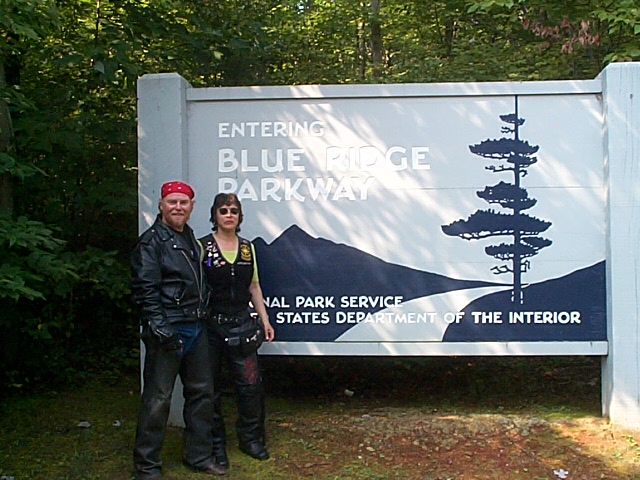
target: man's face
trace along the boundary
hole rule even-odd
[[[172,193],[163,198],[159,203],[159,207],[161,214],[161,218],[162,222],[177,231],[182,231],[185,225],[188,221],[193,208],[194,201],[185,194],[181,193]]]

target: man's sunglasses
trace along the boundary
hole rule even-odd
[[[238,215],[239,213],[239,209],[234,207],[230,208],[223,207],[219,209],[219,213],[222,215],[226,215],[230,212],[233,215]]]

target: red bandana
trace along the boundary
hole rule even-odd
[[[161,198],[164,198],[168,195],[174,193],[182,193],[186,195],[191,199],[194,199],[195,193],[191,186],[183,182],[179,181],[171,181],[163,184],[161,188]]]

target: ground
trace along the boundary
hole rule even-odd
[[[453,359],[433,361],[415,360],[330,359],[312,361],[312,378],[297,370],[306,368],[299,363],[293,365],[292,374],[298,378],[294,391],[316,392],[317,408],[290,413],[283,406],[269,415],[270,430],[277,443],[283,446],[276,454],[286,461],[291,478],[396,478],[428,480],[463,479],[640,479],[640,448],[636,442],[637,434],[615,426],[599,415],[599,364],[597,359],[525,359],[505,363],[504,359]],[[311,388],[308,382],[328,380],[326,388]]]
[[[638,448],[605,422],[591,418],[552,421],[527,415],[481,414],[442,412],[417,408],[362,407],[356,408],[326,409],[304,421],[276,423],[279,444],[286,437],[296,447],[288,449],[284,458],[292,478],[396,478],[428,480],[463,479],[537,479],[568,478],[577,480],[640,478],[640,471],[632,460],[625,466],[619,461],[623,458],[638,460]],[[276,462],[281,453],[276,451]]]
[[[334,358],[264,357],[263,362],[267,396],[267,442],[272,457],[266,462],[255,461],[238,451],[234,433],[235,406],[232,389],[225,385],[223,406],[229,434],[230,480],[286,480],[290,479],[349,480],[392,479],[425,480],[552,480],[565,478],[569,480],[640,480],[640,432],[629,431],[601,416],[599,358]],[[58,392],[48,391],[0,399],[0,478],[14,480],[131,479],[131,452],[136,422],[140,376],[134,371],[119,377]],[[168,430],[163,450],[165,480],[202,480],[202,475],[188,471],[181,463],[182,429],[173,427]]]

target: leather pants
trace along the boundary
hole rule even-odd
[[[226,434],[224,421],[221,410],[221,377],[222,363],[226,362],[228,366],[231,380],[234,386],[236,396],[237,418],[235,426],[238,440],[241,445],[256,441],[265,442],[265,397],[257,352],[242,359],[231,355],[227,346],[224,341],[224,326],[217,325],[213,326],[209,325],[208,330],[209,343],[211,348],[211,363],[213,367],[213,380],[216,387],[214,395],[213,432],[214,451],[226,445]]]
[[[179,375],[183,384],[184,405],[183,416],[185,424],[183,462],[194,469],[203,469],[212,463],[212,441],[210,423],[213,413],[213,384],[211,376],[209,350],[205,332],[203,332],[197,344],[182,357],[177,351],[164,351],[156,337],[142,334],[146,350],[143,374],[144,383],[139,412],[134,451],[134,465],[138,478],[152,477],[160,475],[162,464],[160,455],[171,404],[171,398],[177,375]]]

